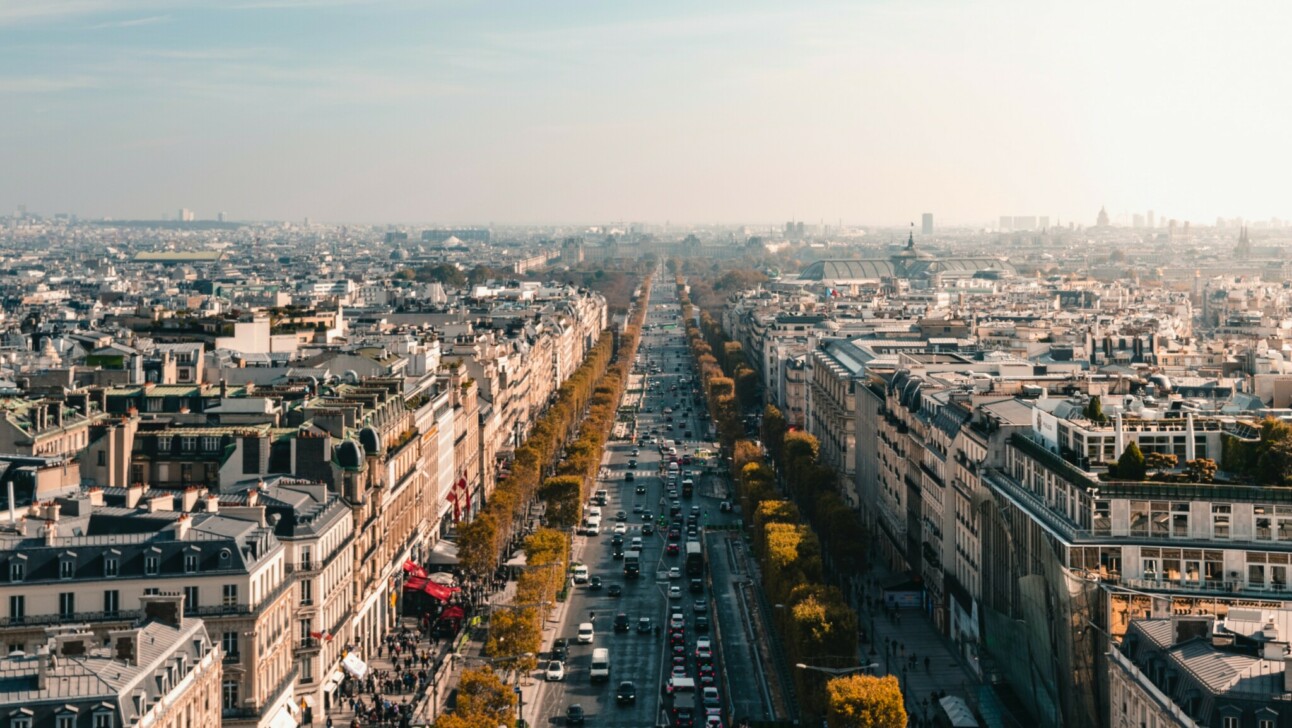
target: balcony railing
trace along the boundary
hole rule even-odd
[[[1177,581],[1157,579],[1126,579],[1125,584],[1132,588],[1154,591],[1162,591],[1232,595],[1233,594],[1284,599],[1292,596],[1286,584],[1275,583],[1266,585],[1258,585],[1236,580],[1218,580],[1210,579]]]
[[[132,622],[143,617],[143,610],[119,610],[108,612],[101,611],[87,612],[80,611],[70,614],[41,614],[7,618],[0,623],[10,627],[25,626],[43,626],[52,624],[90,622],[96,623],[103,622]]]

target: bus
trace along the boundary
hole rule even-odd
[[[700,542],[696,541],[691,541],[686,544],[686,574],[690,577],[698,577],[702,576],[704,567],[702,547]]]

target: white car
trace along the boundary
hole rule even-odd
[[[697,659],[703,660],[712,659],[712,646],[709,638],[701,638],[697,640],[696,655]]]
[[[680,629],[685,627],[685,616],[681,613],[673,613],[670,618],[670,629]]]
[[[668,591],[668,599],[673,600],[681,599],[682,595],[682,589],[678,586],[671,586]]]
[[[553,660],[548,663],[546,670],[545,677],[547,681],[563,681],[565,678],[565,669],[563,663],[558,660]]]
[[[613,534],[622,535],[626,534],[627,530],[627,527],[625,523],[617,523],[612,530]]]
[[[704,687],[702,694],[702,703],[707,707],[717,707],[721,704],[717,687],[709,687]]]
[[[681,572],[680,568],[676,567],[670,567],[668,573],[668,579],[677,579],[681,578]]]
[[[594,628],[591,622],[580,623],[578,627],[577,636],[577,642],[581,644],[591,644],[594,640]]]

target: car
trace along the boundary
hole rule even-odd
[[[616,523],[613,529],[613,534],[626,534],[627,530],[627,527],[625,523]]]
[[[670,567],[668,571],[668,579],[676,579],[681,578],[682,575],[680,567]]]
[[[709,631],[710,625],[708,617],[703,615],[696,618],[694,626],[697,632],[705,633]]]
[[[613,597],[618,597],[622,596],[623,589],[621,584],[611,584],[607,592],[608,596]]]
[[[696,599],[693,604],[693,612],[697,614],[703,614],[707,612],[707,601],[703,599]]]
[[[616,534],[612,537],[611,542],[612,546],[622,546],[624,542],[624,535],[620,534]]]
[[[589,622],[585,622],[578,625],[577,640],[579,644],[591,644],[594,640],[595,635],[594,630],[593,623]]]
[[[592,576],[589,580],[587,588],[591,590],[600,590],[603,586],[601,578],[598,576]]]
[[[654,525],[647,523],[642,526],[642,533],[647,536],[652,535],[655,531]]]
[[[637,632],[640,634],[650,634],[653,630],[653,623],[651,617],[639,617],[637,625]]]
[[[620,560],[624,558],[624,552],[622,546],[615,546],[612,551],[612,559],[616,560]]]
[[[681,611],[677,612],[673,612],[670,617],[669,625],[670,629],[683,629],[685,626],[685,615]]]
[[[714,666],[711,660],[699,660],[697,663],[697,674],[702,677],[707,675],[712,676],[716,674]]]
[[[636,693],[635,684],[631,681],[622,681],[616,691],[616,702],[620,704],[633,703],[636,699]]]
[[[690,510],[690,516],[693,518],[698,518],[701,514],[701,510],[699,506],[692,506]]]
[[[697,659],[702,660],[711,660],[713,655],[711,641],[707,638],[701,638],[697,641],[696,654]]]
[[[615,616],[613,626],[615,632],[628,632],[630,628],[629,625],[629,617],[624,613],[620,613]]]
[[[684,663],[687,650],[686,646],[683,642],[682,644],[674,644],[672,647],[672,655],[676,663],[678,657],[683,658],[681,663]]]
[[[646,485],[638,485],[635,489],[636,494],[642,494],[642,495],[646,494],[647,490]]]
[[[667,544],[665,549],[666,555],[675,556],[679,554],[680,550],[679,544],[675,542],[671,542]]]
[[[643,505],[639,504],[635,504],[633,507],[632,512],[639,515],[643,513],[644,509]]]
[[[689,591],[692,593],[703,593],[703,581],[699,578],[692,578],[689,583]]]
[[[705,687],[702,691],[702,703],[706,708],[711,707],[719,707],[721,702],[717,687]]]
[[[671,672],[671,677],[679,677],[684,678],[688,676],[688,672],[686,666],[682,665],[674,665]]]
[[[556,638],[553,643],[551,654],[552,659],[563,661],[567,658],[568,652],[568,640],[565,638]]]
[[[685,631],[680,629],[669,630],[669,644],[672,645],[685,644],[686,640]]]
[[[641,514],[641,518],[643,522],[648,523],[654,520],[654,516],[651,512],[642,510]]]
[[[682,595],[682,589],[678,586],[671,586],[668,591],[668,599],[673,600],[681,599]]]
[[[634,447],[631,452],[632,457],[636,458],[635,457],[639,456],[640,452],[640,448],[638,447]]]
[[[615,520],[619,522],[626,522],[628,514],[622,510],[618,510],[615,515]]]
[[[679,528],[674,527],[669,529],[668,538],[671,541],[681,541],[681,532]]]
[[[585,721],[585,715],[584,710],[580,704],[573,704],[568,707],[566,713],[566,725],[583,725]]]
[[[683,654],[675,654],[672,659],[671,664],[673,666],[678,666],[685,667],[687,663],[687,657]]]
[[[550,682],[555,681],[563,681],[565,678],[565,667],[563,662],[559,660],[551,660],[547,665],[545,673],[545,679]]]
[[[626,482],[634,482],[636,478],[634,472],[630,470],[625,473],[624,480]]]
[[[723,724],[720,716],[711,714],[705,717],[704,728],[723,728]]]
[[[628,469],[633,469],[637,468],[638,464],[637,459],[630,459],[627,464]]]

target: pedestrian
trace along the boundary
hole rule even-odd
[[[926,674],[930,672],[930,658],[926,656],[924,659],[924,665],[926,670]]]

